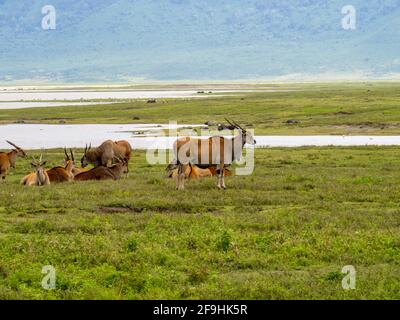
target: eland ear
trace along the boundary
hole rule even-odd
[[[41,163],[41,166],[43,166],[48,162],[46,161],[45,161]]]

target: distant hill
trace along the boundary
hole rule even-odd
[[[61,0],[0,0],[0,81],[27,79],[63,82],[119,82],[135,79],[164,80],[217,80],[270,78],[287,79],[300,79],[320,75],[334,77],[343,74],[349,77],[381,77],[396,76],[400,71],[400,2],[396,0],[352,0],[351,4],[357,8],[357,30],[348,32],[341,27],[342,14],[340,9],[350,1],[292,0],[84,0],[79,1]],[[52,4],[57,9],[57,30],[41,30],[42,6]]]

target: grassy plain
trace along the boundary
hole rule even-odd
[[[400,299],[400,187],[400,162],[397,147],[360,148],[256,149],[256,167],[253,175],[227,178],[228,191],[216,190],[214,178],[188,182],[185,192],[174,191],[174,182],[166,178],[163,165],[149,166],[145,160],[145,152],[136,152],[131,163],[129,177],[121,181],[76,183],[34,188],[19,186],[19,179],[30,170],[28,160],[19,160],[17,168],[0,187],[0,298],[67,299],[180,299],[192,298],[221,299]],[[45,291],[41,286],[41,267],[53,264],[57,273],[57,290]],[[357,270],[356,290],[342,290],[341,268],[352,264]],[[46,152],[49,166],[59,164],[62,158],[61,149]]]
[[[157,103],[151,105],[145,100],[134,100],[127,102],[107,105],[46,108],[7,110],[0,110],[0,124],[19,122],[32,123],[97,123],[166,123],[170,120],[175,120],[182,124],[202,123],[209,120],[222,121],[227,116],[255,129],[256,134],[289,135],[328,134],[344,134],[357,135],[361,134],[382,135],[400,135],[400,110],[399,106],[400,90],[400,83],[376,83],[322,84],[308,84],[285,86],[285,89],[294,90],[287,92],[260,92],[235,94],[231,96],[220,96],[216,94],[204,99],[158,99]],[[299,124],[287,124],[286,120],[297,120]]]
[[[28,189],[18,184],[22,176],[30,171],[28,160],[18,160],[17,167],[0,186],[0,299],[190,299],[400,299],[400,162],[398,147],[332,148],[257,149],[255,153],[255,172],[250,176],[227,177],[227,191],[216,190],[214,178],[188,182],[185,192],[174,191],[174,182],[166,178],[164,165],[148,165],[144,151],[135,151],[130,166],[129,177],[120,181],[75,183]],[[255,128],[258,134],[400,134],[399,83],[367,83],[332,85],[301,85],[301,91],[278,93],[248,93],[230,97],[213,97],[202,100],[160,100],[155,104],[148,104],[144,101],[133,101],[122,104],[63,108],[44,108],[0,111],[0,122],[57,123],[61,120],[71,123],[164,123],[171,119],[188,124],[230,117]],[[56,289],[47,291],[41,287],[43,265],[55,266],[57,278]],[[357,270],[356,290],[342,290],[342,268],[352,264]],[[62,150],[47,150],[48,167],[61,164]],[[298,125],[286,125],[288,118],[300,121]]]

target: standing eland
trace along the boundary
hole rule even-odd
[[[255,145],[256,141],[252,134],[235,122],[226,119],[231,126],[239,131],[238,135],[232,138],[228,138],[217,136],[204,139],[185,137],[177,139],[174,143],[174,150],[177,161],[178,169],[178,173],[176,181],[176,188],[180,190],[184,189],[185,172],[187,171],[187,167],[192,163],[202,165],[216,166],[218,171],[217,182],[217,186],[220,190],[226,188],[224,179],[225,175],[225,167],[231,165],[233,161],[240,160],[245,144]]]
[[[25,158],[26,154],[24,150],[13,143],[9,141],[6,140],[6,142],[15,148],[16,149],[14,149],[7,153],[3,152],[0,152],[0,175],[2,180],[4,180],[10,169],[11,168],[15,168],[15,165],[17,157],[20,157]]]

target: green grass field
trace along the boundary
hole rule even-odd
[[[27,161],[19,161],[18,168],[0,188],[0,298],[117,299],[184,299],[188,298],[251,299],[379,299],[400,298],[400,218],[399,200],[400,161],[397,148],[313,148],[256,150],[256,168],[253,175],[227,178],[228,191],[216,190],[214,178],[188,182],[185,192],[174,191],[174,181],[165,178],[164,166],[148,166],[144,152],[136,152],[130,166],[129,178],[115,182],[74,183],[26,189],[18,184],[21,177],[30,170]],[[48,291],[41,288],[41,267],[52,264],[57,270],[57,289]],[[352,264],[357,270],[356,290],[346,291],[341,288],[341,268]],[[62,151],[47,152],[47,157],[55,166],[62,158]]]
[[[227,190],[217,190],[215,178],[187,182],[185,191],[176,191],[174,182],[166,177],[164,165],[148,165],[144,151],[135,151],[131,161],[129,177],[118,181],[74,183],[28,188],[19,185],[20,179],[31,170],[28,159],[19,159],[16,168],[0,186],[0,299],[316,299],[400,299],[400,160],[398,147],[355,147],[343,148],[323,148],[255,149],[255,170],[253,175],[226,177]],[[163,122],[173,118],[188,124],[218,118],[226,115],[253,125],[258,133],[280,134],[329,133],[343,132],[343,127],[369,122],[368,128],[359,128],[351,133],[396,134],[400,113],[397,107],[400,84],[366,84],[337,86],[307,86],[304,92],[271,94],[248,94],[243,97],[188,101],[170,101],[153,105],[136,102],[108,107],[83,107],[1,111],[0,120],[4,123],[21,119],[37,122],[54,122],[58,118],[68,118],[71,123],[130,123],[135,114],[141,119],[135,122]],[[355,290],[343,290],[341,269],[347,265],[355,266],[357,273]],[[54,265],[57,277],[55,290],[44,290],[41,285],[44,265]],[[47,150],[45,154],[49,167],[62,164],[63,150]],[[287,126],[281,122],[292,117],[302,122],[297,126]],[[352,114],[333,115],[341,110]],[[371,88],[371,97],[367,97],[367,86]],[[377,124],[386,124],[384,129],[377,128]]]

